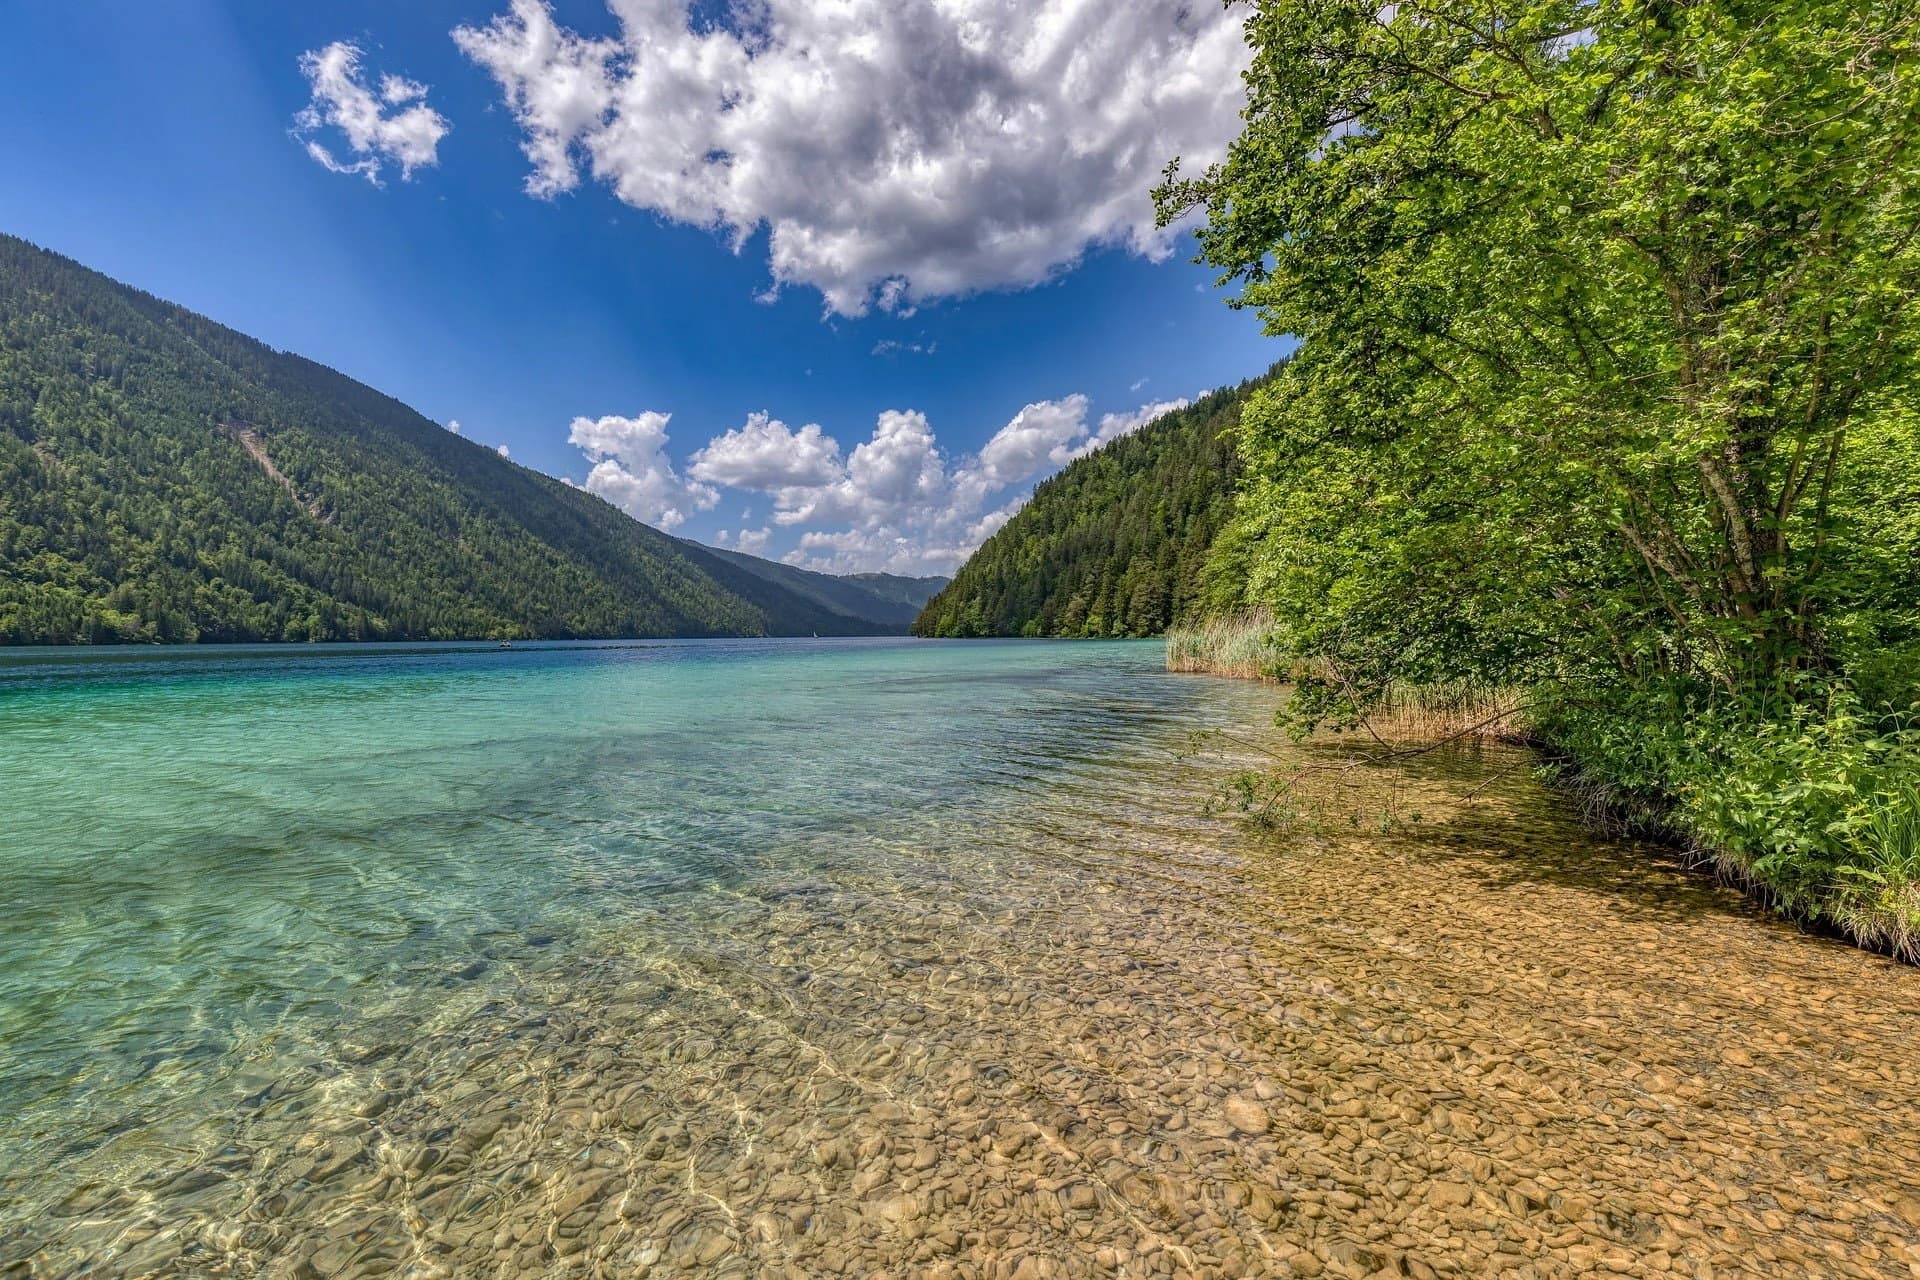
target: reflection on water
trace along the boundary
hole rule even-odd
[[[1265,838],[1201,816],[1209,786],[1245,760],[1178,754],[1197,726],[1259,732],[1276,694],[1258,687],[1159,675],[1153,646],[821,644],[245,658],[0,678],[0,800],[11,817],[0,886],[14,930],[0,945],[0,1275],[1075,1276],[1656,1273],[1903,1275],[1920,1260],[1918,974],[1791,931],[1669,863],[1586,839],[1498,748],[1339,774],[1350,814],[1419,813],[1419,824],[1336,823]]]

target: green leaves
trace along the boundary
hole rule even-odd
[[[1286,652],[1331,673],[1295,702],[1309,720],[1351,721],[1397,684],[1465,679],[1533,689],[1543,730],[1616,797],[1643,799],[1798,911],[1833,911],[1880,800],[1920,759],[1900,719],[1920,703],[1920,386],[1920,81],[1915,72],[1920,5],[1839,0],[1421,0],[1385,8],[1359,0],[1261,0],[1247,22],[1255,46],[1245,130],[1224,163],[1198,178],[1173,171],[1158,195],[1165,218],[1201,206],[1200,252],[1300,353],[1244,415],[1245,490],[1227,546],[1245,567],[1248,603],[1272,607]]]
[[[1456,650],[1464,661],[1534,662],[1536,619],[1552,619],[1560,676],[1678,670],[1727,687],[1833,659],[1823,632],[1836,529],[1853,516],[1842,482],[1859,428],[1911,394],[1915,369],[1912,307],[1920,288],[1920,97],[1909,69],[1915,20],[1907,5],[1428,2],[1385,9],[1346,0],[1262,3],[1248,22],[1256,46],[1246,130],[1225,163],[1200,178],[1171,177],[1160,193],[1165,217],[1203,204],[1202,253],[1261,310],[1270,329],[1304,339],[1285,386],[1248,417],[1254,471],[1246,519],[1267,529],[1273,564],[1254,574],[1277,603],[1299,586],[1302,621],[1353,607],[1374,593],[1405,602],[1421,590],[1414,562],[1438,566],[1426,590],[1501,608],[1470,608],[1480,640]],[[1503,558],[1497,582],[1460,572],[1476,553]],[[1429,608],[1450,630],[1461,610]]]

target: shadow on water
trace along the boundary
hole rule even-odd
[[[1370,798],[1388,830],[1369,833],[1369,840],[1429,864],[1436,877],[1467,877],[1492,890],[1514,890],[1544,883],[1593,895],[1626,919],[1692,920],[1708,916],[1768,921],[1771,914],[1674,847],[1646,841],[1617,839],[1596,832],[1581,820],[1570,797],[1539,780],[1539,756],[1524,747],[1505,744],[1460,744],[1379,764],[1366,764],[1369,749],[1342,742],[1308,744],[1299,749],[1318,766],[1343,766],[1338,775],[1351,780],[1360,814]]]

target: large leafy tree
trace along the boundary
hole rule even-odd
[[[1157,195],[1166,221],[1202,208],[1201,249],[1273,330],[1301,338],[1300,356],[1247,410],[1247,536],[1259,543],[1249,591],[1279,606],[1297,650],[1343,664],[1340,697],[1360,701],[1391,678],[1470,674],[1525,681],[1604,673],[1741,690],[1833,669],[1844,647],[1883,640],[1889,581],[1911,573],[1911,558],[1867,548],[1862,529],[1887,530],[1885,498],[1913,486],[1876,473],[1876,459],[1913,460],[1911,421],[1900,408],[1913,385],[1920,260],[1920,88],[1914,60],[1917,6],[1887,0],[1255,0],[1246,25],[1254,52],[1244,130],[1224,163],[1199,176],[1171,171]]]

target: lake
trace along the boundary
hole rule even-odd
[[[1648,1273],[1907,1275],[1920,1222],[1920,986],[1913,971],[1792,930],[1658,852],[1590,838],[1516,748],[1488,746],[1369,766],[1347,744],[1290,745],[1271,728],[1279,689],[1164,673],[1159,644],[825,640],[11,652],[0,657],[0,1275],[945,1275],[1027,1280],[1074,1275],[1556,1274],[1618,1263]],[[1277,759],[1320,769],[1298,821],[1257,832],[1213,804],[1233,772]]]

